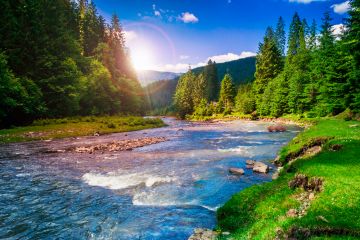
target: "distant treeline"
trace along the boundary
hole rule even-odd
[[[251,83],[243,84],[236,90],[230,74],[226,75],[222,82],[220,92],[217,87],[211,88],[207,87],[212,80],[208,78],[205,72],[197,76],[191,71],[182,76],[177,87],[174,100],[177,111],[180,117],[184,117],[189,114],[194,114],[200,116],[210,116],[216,113],[228,114],[232,113],[249,114],[278,117],[287,114],[304,114],[309,117],[336,115],[346,110],[355,113],[360,112],[360,0],[350,1],[351,5],[349,15],[340,34],[334,34],[329,13],[324,14],[319,32],[315,21],[309,26],[306,20],[300,18],[296,12],[290,25],[286,50],[285,24],[281,16],[275,29],[271,27],[267,28],[263,42],[259,44],[259,49],[256,62],[255,80]],[[211,89],[211,94],[200,89]]]
[[[145,100],[142,88],[137,80],[135,72],[130,63],[122,29],[118,16],[113,15],[110,25],[106,23],[103,17],[98,14],[94,3],[86,0],[73,1],[69,0],[28,0],[20,1],[0,0],[0,118],[0,127],[30,123],[34,118],[61,117],[76,115],[96,115],[126,113],[140,114],[145,111]]]
[[[179,78],[174,80],[166,80],[152,83],[145,87],[146,94],[148,97],[150,105],[152,110],[151,114],[171,114],[175,112],[175,109],[173,103],[173,99]],[[210,61],[209,64],[214,64],[215,66],[214,73],[213,73],[217,80],[217,85],[219,86],[221,81],[225,74],[229,73],[233,78],[234,84],[237,86],[254,81],[255,65],[256,60],[255,57],[249,57],[247,58],[241,59],[223,63],[217,63]],[[205,82],[215,81],[211,74],[205,74],[206,71],[209,71],[209,66],[206,66],[197,68],[191,70],[196,75],[203,73],[203,77],[206,77]],[[206,90],[210,92],[210,89]],[[218,89],[214,91],[218,91]]]

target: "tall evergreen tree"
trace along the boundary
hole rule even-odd
[[[180,117],[184,119],[187,114],[192,114],[194,107],[193,99],[192,98],[194,82],[196,78],[190,68],[189,71],[185,74],[180,77],[176,90],[174,97],[174,104],[177,110]]]
[[[236,94],[235,87],[233,83],[232,78],[230,74],[226,74],[223,79],[221,83],[220,96],[219,95],[218,108],[218,112],[224,113],[226,114],[231,113],[232,110],[234,106],[234,102]]]
[[[317,25],[315,20],[313,20],[309,30],[309,34],[307,40],[307,44],[308,48],[310,51],[314,51],[316,49],[317,45]]]
[[[218,98],[219,91],[220,89],[220,85],[219,83],[217,70],[216,63],[214,62],[210,59],[204,69],[204,76],[206,84],[205,97],[208,101],[216,101]]]
[[[257,56],[255,78],[254,85],[254,89],[256,96],[256,104],[258,108],[261,104],[262,96],[266,88],[267,84],[281,72],[283,67],[283,62],[280,50],[279,50],[275,41],[273,32],[271,28],[267,28],[266,34],[264,38],[264,42],[259,46],[259,51]]]
[[[347,20],[347,24],[346,45],[348,49],[349,53],[354,59],[354,66],[351,72],[350,82],[351,90],[349,94],[350,96],[350,107],[356,111],[360,112],[360,39],[360,0],[351,0],[350,2],[351,8],[349,12],[349,19]]]
[[[295,13],[292,19],[292,21],[290,25],[288,41],[287,60],[291,62],[293,57],[293,56],[297,54],[300,47],[300,38],[299,34],[301,33],[302,23],[298,14],[299,13]]]
[[[286,42],[285,29],[285,25],[284,21],[282,17],[279,17],[276,28],[275,33],[276,40],[277,46],[283,56],[285,55],[285,46]]]

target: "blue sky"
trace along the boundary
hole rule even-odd
[[[184,72],[190,64],[194,67],[202,65],[210,58],[214,59],[218,62],[222,62],[252,55],[257,52],[258,44],[261,40],[267,26],[274,26],[279,16],[284,17],[288,29],[293,13],[297,12],[310,23],[314,18],[320,26],[322,14],[326,11],[330,11],[333,18],[333,24],[339,26],[344,20],[348,6],[347,2],[343,0],[216,0],[94,0],[100,12],[108,21],[113,13],[118,13],[126,33],[127,46],[129,47],[135,67],[139,69],[150,69],[164,71]]]

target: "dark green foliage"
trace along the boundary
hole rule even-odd
[[[25,103],[20,104],[24,108],[19,111],[20,105],[16,108],[17,115],[10,114],[10,108],[2,115],[0,121],[7,121],[5,115],[23,119],[13,120],[13,124],[21,124],[38,117],[57,117],[87,114],[144,113],[145,101],[143,92],[130,63],[125,47],[122,29],[118,17],[114,15],[111,26],[106,26],[103,18],[98,15],[94,3],[83,0],[77,2],[68,0],[56,1],[44,0],[40,1],[34,0],[9,1],[0,0],[1,9],[0,14],[0,50],[7,56],[6,71],[11,75],[6,81],[12,80],[10,85],[19,84],[23,87],[17,87],[17,102],[25,101],[29,105],[37,102],[38,106],[27,107]],[[93,61],[97,57],[102,63]]]
[[[277,49],[279,45],[277,30],[274,34],[271,28],[267,29],[264,41],[260,46],[257,60],[255,80],[252,86],[252,92],[246,87],[240,88],[236,100],[236,111],[240,113],[250,113],[245,107],[252,104],[243,104],[250,99],[256,99],[256,109],[249,109],[256,110],[258,115],[279,117],[285,114],[292,113],[315,117],[319,116],[336,115],[347,109],[353,113],[360,112],[360,70],[356,57],[359,51],[357,47],[359,33],[358,22],[360,18],[358,12],[360,6],[359,1],[352,1],[353,8],[350,12],[350,19],[344,33],[337,36],[333,35],[330,13],[325,13],[319,36],[318,34],[315,20],[309,27],[305,19],[301,21],[299,15],[295,13],[289,28],[288,47],[284,68],[282,68],[282,60]],[[279,19],[278,28],[284,24]]]
[[[279,17],[275,32],[275,37],[277,46],[280,51],[282,55],[285,55],[285,46],[286,42],[285,29],[285,25],[284,21],[282,17]]]
[[[238,86],[238,85],[246,83],[251,82],[254,80],[255,67],[256,59],[255,57],[247,57],[249,58],[245,58],[227,62],[223,63],[216,63],[217,74],[218,84],[218,91],[220,90],[220,83],[223,78],[227,73],[231,75],[233,79],[234,84]],[[194,74],[199,74],[204,71],[204,67],[200,67],[200,68],[193,69]],[[217,98],[213,99],[216,100]],[[218,92],[217,94],[218,97]]]
[[[121,108],[120,93],[112,83],[110,74],[108,70],[99,62],[95,60],[92,60],[89,71],[87,75],[87,81],[84,83],[85,87],[83,95],[81,97],[80,102],[81,110],[83,115],[100,115],[109,114],[109,115],[117,113]]]
[[[350,3],[352,8],[350,9],[349,14],[350,18],[347,20],[348,26],[347,24],[348,30],[345,37],[345,45],[347,49],[349,54],[353,57],[354,61],[354,65],[349,78],[350,89],[349,98],[349,102],[350,108],[356,111],[360,112],[360,0],[351,0]]]
[[[216,101],[218,97],[220,86],[218,79],[218,75],[217,70],[216,63],[209,60],[207,66],[205,66],[204,71],[204,75],[203,75],[205,86],[204,84],[205,90],[204,97],[209,101]]]
[[[0,127],[7,127],[18,124],[30,123],[35,116],[42,113],[44,109],[43,104],[41,101],[41,94],[40,90],[31,80],[24,78],[20,79],[15,77],[13,73],[8,68],[6,59],[4,54],[0,53],[0,123]]]

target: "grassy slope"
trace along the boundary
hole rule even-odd
[[[133,131],[151,128],[161,127],[165,125],[161,119],[153,119],[138,117],[128,117],[108,116],[106,117],[81,117],[58,119],[48,119],[35,121],[31,126],[13,128],[0,130],[0,143],[21,142],[26,141],[51,139],[71,137],[93,135],[96,131],[100,134]]]
[[[322,152],[313,157],[297,159],[292,165],[290,172],[283,171],[279,178],[272,182],[251,187],[235,195],[223,207],[218,210],[218,224],[221,231],[231,231],[233,239],[272,239],[276,238],[276,232],[289,233],[290,229],[298,228],[309,229],[312,234],[311,239],[360,239],[360,123],[355,121],[348,121],[329,119],[325,119],[300,134],[285,147],[281,153],[283,160],[287,154],[298,150],[316,137],[332,137],[325,145]],[[324,179],[323,191],[316,194],[305,216],[292,218],[286,216],[287,211],[292,208],[296,209],[301,205],[295,196],[305,191],[301,189],[290,190],[288,183],[296,173],[302,173],[310,177],[320,177]],[[332,151],[328,148],[333,144],[342,144],[343,148],[339,151]],[[297,234],[295,239],[310,239],[303,234]]]

